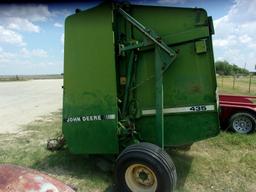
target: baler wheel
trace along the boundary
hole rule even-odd
[[[256,125],[256,121],[255,116],[247,112],[240,112],[238,113],[234,113],[236,114],[232,115],[229,121],[229,127],[234,131],[238,133],[245,134],[247,134],[255,130]]]
[[[147,143],[140,143],[129,146],[118,156],[117,160],[115,176],[115,185],[116,191],[129,192],[173,192],[176,184],[177,177],[176,173],[176,169],[173,162],[168,154],[164,150],[157,146],[153,144]]]

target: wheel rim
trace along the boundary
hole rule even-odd
[[[233,122],[233,127],[236,132],[246,134],[244,133],[249,133],[252,129],[253,128],[253,124],[250,118],[246,116],[240,116],[236,118],[235,118]]]
[[[134,164],[130,166],[129,166],[125,173],[125,180],[127,185],[132,192],[155,192],[157,188],[157,180],[155,175],[153,171],[148,167],[144,165],[140,164]]]

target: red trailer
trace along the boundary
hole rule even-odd
[[[233,130],[234,131],[239,133],[246,134],[251,132],[255,130],[256,124],[256,97],[254,96],[248,96],[228,95],[219,95],[219,99],[221,111],[220,116],[220,120],[222,127]]]

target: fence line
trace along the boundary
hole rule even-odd
[[[219,89],[224,92],[243,93],[256,94],[256,75],[250,74],[252,75],[244,76],[240,75],[226,76],[217,76],[217,80]]]

